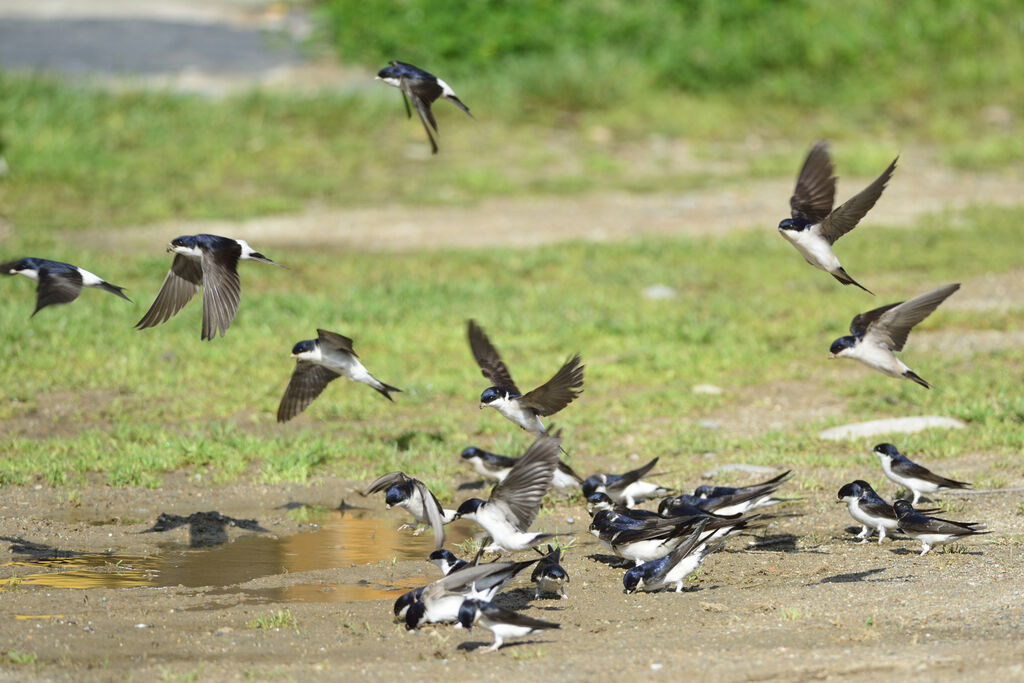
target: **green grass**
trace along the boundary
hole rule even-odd
[[[289,609],[261,614],[246,624],[249,629],[272,630],[291,629],[298,633],[299,631],[296,619]]]
[[[917,414],[947,414],[969,422],[966,431],[921,433],[900,439],[901,449],[931,462],[970,451],[1010,456],[1024,448],[1024,403],[1018,387],[1024,349],[1010,348],[950,358],[915,347],[913,333],[902,358],[936,387],[932,391],[881,376],[848,361],[826,361],[828,345],[845,331],[853,314],[951,282],[1019,268],[1024,256],[1019,230],[1024,211],[977,208],[961,215],[927,217],[914,229],[863,228],[843,240],[844,264],[880,296],[872,298],[808,267],[771,229],[711,239],[637,239],[621,244],[574,243],[531,250],[508,249],[425,251],[372,256],[344,250],[266,250],[291,270],[242,263],[243,296],[239,313],[225,338],[201,343],[198,299],[162,327],[139,332],[132,328],[161,283],[168,259],[162,254],[85,252],[48,254],[82,262],[127,288],[136,305],[90,289],[71,305],[47,308],[30,320],[34,288],[26,278],[3,279],[0,301],[0,419],[0,483],[79,487],[95,472],[115,486],[159,486],[166,472],[183,471],[211,480],[304,481],[329,473],[363,481],[393,468],[408,471],[446,495],[462,466],[456,454],[470,444],[513,455],[524,451],[530,440],[493,411],[476,409],[484,385],[465,342],[465,320],[473,316],[488,331],[522,386],[539,385],[571,352],[582,351],[587,366],[584,395],[555,418],[565,430],[570,462],[585,470],[618,463],[629,453],[659,457],[683,478],[706,469],[710,451],[722,462],[845,468],[863,460],[863,446],[818,441],[817,431],[844,421]],[[392,405],[364,386],[339,379],[304,413],[285,426],[275,423],[275,410],[294,363],[288,355],[295,341],[313,336],[318,326],[350,335],[370,372],[404,390]],[[848,403],[848,413],[749,438],[702,426],[697,421],[759,397],[759,387],[790,378],[811,380]],[[1020,311],[978,313],[943,307],[919,327],[924,330],[1014,329]],[[641,291],[660,282],[678,291],[674,300],[645,300]],[[708,382],[726,390],[719,396],[694,395],[690,387]]]

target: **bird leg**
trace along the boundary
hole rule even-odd
[[[878,542],[880,545],[886,536],[885,531],[885,527],[883,526],[879,526],[878,528],[878,532],[879,536]]]
[[[871,532],[866,525],[862,525],[861,533],[857,534],[856,538],[861,539],[860,543],[865,543],[870,536]]]
[[[501,637],[495,634],[495,639],[491,646],[481,652],[494,652],[498,650],[501,646],[503,642]]]

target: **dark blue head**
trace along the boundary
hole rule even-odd
[[[470,446],[462,451],[461,456],[464,459],[470,459],[474,457],[481,456],[484,452],[476,447]]]
[[[902,499],[898,499],[893,504],[893,509],[899,519],[901,519],[908,515],[913,514],[914,510],[911,503],[909,501]]]
[[[396,506],[405,501],[408,500],[410,492],[409,490],[410,486],[408,485],[398,484],[391,487],[386,491],[385,502],[387,506]]]
[[[489,405],[494,402],[503,399],[507,399],[520,396],[519,394],[514,392],[509,389],[502,387],[489,387],[482,392],[480,399],[481,405]]]
[[[629,569],[625,574],[623,578],[624,593],[633,593],[638,589],[643,577],[643,570],[642,566],[637,566]]]
[[[434,551],[428,556],[428,560],[432,562],[443,562],[451,564],[457,561],[457,558],[448,549],[440,549]]]
[[[702,499],[705,499],[714,496],[714,487],[706,485],[702,485],[697,487],[694,491],[694,495]]]
[[[462,517],[462,516],[475,513],[486,503],[483,500],[475,498],[471,498],[462,503],[457,510],[456,514],[456,518]]]
[[[874,446],[873,452],[895,458],[901,455],[897,448],[892,443],[882,443]]]
[[[171,240],[170,245],[172,247],[179,247],[191,249],[197,247],[197,240],[195,235],[182,235]]]
[[[413,630],[417,628],[424,619],[425,613],[425,606],[423,602],[419,600],[417,595],[416,600],[410,604],[405,614],[406,630]]]
[[[406,613],[410,606],[418,600],[424,588],[420,587],[404,594],[397,599],[394,604],[394,613],[396,618],[401,619]]]
[[[6,275],[14,275],[23,270],[37,270],[35,259],[29,258],[24,258],[19,260],[7,262],[0,266],[0,272]]]
[[[313,352],[316,348],[316,340],[304,340],[295,344],[292,350],[292,355],[297,356],[303,353]]]
[[[852,349],[857,344],[858,338],[854,336],[845,336],[837,339],[830,345],[830,356],[839,356],[841,352],[847,349]]]
[[[837,496],[840,500],[844,499],[848,497],[857,498],[861,495],[861,482],[858,480],[844,485],[839,490]]]
[[[798,232],[806,229],[811,224],[808,220],[800,218],[788,218],[780,221],[778,228],[779,231],[794,231]]]
[[[458,623],[462,625],[467,631],[471,629],[478,611],[483,603],[479,600],[474,599],[470,599],[463,602],[459,609],[458,618]]]
[[[582,482],[581,487],[583,495],[588,499],[596,493],[598,488],[605,485],[605,478],[601,475],[593,475],[588,477]]]

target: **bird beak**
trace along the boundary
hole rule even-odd
[[[293,353],[289,355],[291,356],[289,357],[296,358],[298,357],[298,355]]]
[[[375,80],[384,80],[378,75],[379,76],[375,76]]]
[[[384,508],[390,510],[392,506],[390,504],[386,504]]]
[[[168,243],[166,250],[166,252],[172,252],[173,250],[173,245],[169,244]]]
[[[835,359],[837,358],[836,354],[832,353],[829,353],[828,359]]]
[[[481,409],[487,405],[481,402],[478,407]]]

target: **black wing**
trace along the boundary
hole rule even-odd
[[[435,535],[435,549],[439,550],[443,547],[445,535],[441,504],[423,482],[413,479],[414,485],[422,500],[425,513]]]
[[[831,244],[835,242],[841,237],[854,228],[867,212],[874,206],[894,171],[898,158],[897,156],[890,164],[869,186],[834,210],[828,216],[821,224],[820,234]]]
[[[537,414],[541,416],[549,416],[559,411],[579,396],[582,391],[584,366],[580,365],[581,357],[577,354],[565,362],[552,378],[539,387],[529,392],[520,399],[520,403],[530,408]]]
[[[656,457],[647,464],[637,469],[625,473],[618,479],[611,484],[606,486],[606,490],[620,492],[632,484],[638,481],[652,469],[657,463],[660,457]]]
[[[38,269],[37,301],[33,316],[44,307],[54,304],[69,303],[78,297],[82,288],[82,277],[78,270],[55,273],[44,266]]]
[[[472,353],[483,375],[494,386],[507,388],[518,394],[522,394],[516,386],[507,368],[503,362],[499,353],[482,329],[478,326],[474,320],[470,319],[467,324],[467,334]]]
[[[336,350],[344,351],[354,356],[358,357],[353,348],[353,340],[345,336],[318,328],[317,331],[320,344]]]
[[[488,503],[504,507],[513,516],[520,531],[526,531],[535,519],[538,512],[541,500],[550,487],[554,471],[558,462],[558,455],[561,439],[559,434],[542,436],[535,440],[526,453],[516,463],[505,479],[493,488]]]
[[[235,316],[240,300],[240,283],[237,271],[237,265],[241,252],[241,246],[233,242],[230,246],[211,251],[204,251],[202,259],[203,279],[203,308],[202,339],[211,341],[218,333],[223,336]]]
[[[277,415],[277,421],[282,423],[291,419],[301,412],[320,395],[327,384],[341,375],[319,364],[301,360],[297,362],[280,403]]]
[[[952,283],[936,289],[902,303],[885,311],[872,322],[868,324],[865,336],[871,336],[873,341],[880,342],[895,351],[901,351],[912,328],[927,317],[947,298],[960,288],[960,283]]]
[[[828,147],[826,141],[818,141],[811,149],[798,176],[794,193],[790,199],[791,213],[792,217],[806,220],[812,223],[820,223],[830,214],[834,201],[836,179],[833,174],[833,166],[829,156]]]
[[[392,486],[408,482],[411,478],[401,471],[388,473],[380,476],[372,482],[362,491],[361,495],[366,496],[389,488]]]
[[[192,299],[203,280],[202,264],[199,259],[177,254],[154,302],[144,316],[136,325],[136,329],[145,329],[165,322],[178,312]]]

